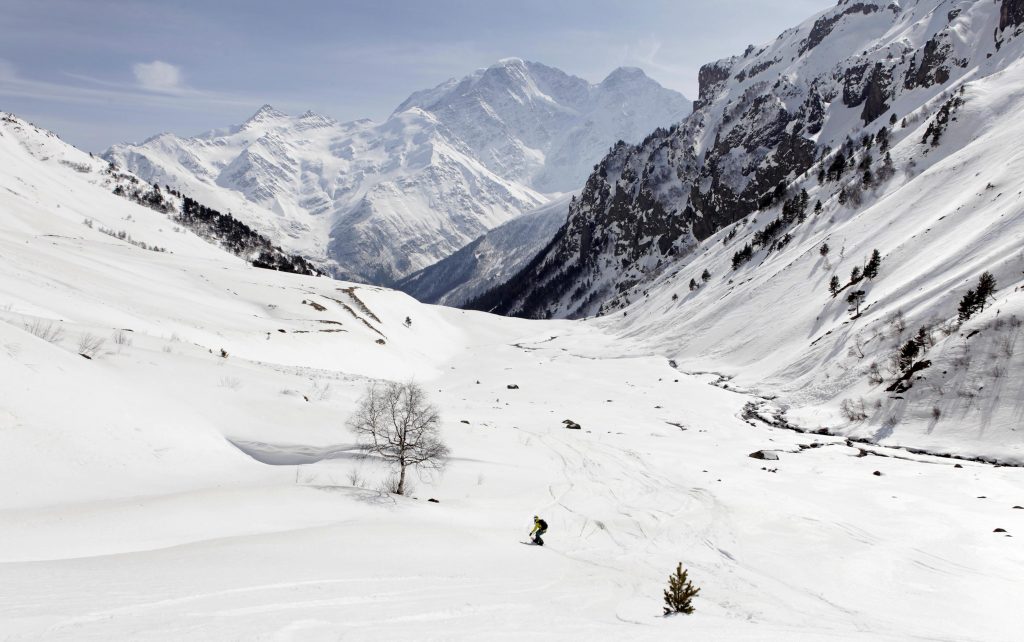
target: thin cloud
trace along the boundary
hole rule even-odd
[[[131,68],[139,86],[145,90],[166,93],[178,93],[182,88],[182,75],[180,67],[158,60],[148,63],[137,63]]]
[[[253,97],[196,90],[181,85],[182,74],[167,74],[166,69],[147,77],[145,82],[137,78],[139,84],[114,82],[85,75],[65,72],[64,76],[78,82],[66,83],[27,79],[21,76],[14,65],[5,59],[0,59],[0,96],[77,104],[117,104],[181,109],[186,110],[201,110],[211,107],[254,107],[269,101],[267,96]],[[280,106],[287,109],[297,109],[300,107],[290,101],[277,101]]]

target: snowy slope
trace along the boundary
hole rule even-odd
[[[734,385],[759,388],[763,394],[781,394],[775,405],[787,409],[793,423],[887,443],[990,456],[1008,452],[1024,453],[1024,359],[1019,346],[1024,337],[1024,152],[1004,142],[1024,138],[1024,62],[1016,62],[1005,70],[966,85],[961,108],[943,136],[943,144],[924,155],[921,139],[930,122],[923,119],[894,134],[902,139],[891,149],[896,166],[905,168],[914,160],[914,173],[903,172],[871,194],[865,206],[840,205],[827,186],[806,185],[812,201],[823,200],[823,211],[791,229],[792,242],[776,252],[757,251],[750,263],[733,270],[732,254],[779,213],[776,209],[710,237],[672,271],[626,294],[637,302],[608,320],[624,334],[643,339],[688,369],[711,369],[736,377]],[[915,376],[913,389],[896,395],[889,389],[899,374],[891,370],[891,358],[925,326],[931,344],[923,356],[933,364]],[[957,313],[959,302],[985,270],[995,275],[998,290],[985,311],[960,326]],[[875,248],[882,256],[880,275],[831,297],[827,287],[833,274],[845,285],[853,268],[863,266]],[[838,410],[844,399],[866,407],[867,418],[851,422]],[[863,314],[854,318],[846,298],[856,288],[866,292]],[[693,292],[687,284],[707,270],[713,278]],[[877,366],[884,381],[870,382],[870,371]],[[819,252],[824,243],[832,248],[826,257]]]
[[[1018,292],[1024,270],[1021,155],[1005,141],[1019,140],[1024,109],[1024,40],[1015,34],[1013,3],[843,2],[763,47],[704,67],[701,109],[676,129],[656,132],[640,147],[621,146],[600,164],[552,245],[523,272],[470,306],[532,316],[606,314],[610,329],[636,339],[689,370],[718,372],[736,379],[730,384],[778,399],[762,408],[763,417],[876,442],[998,458],[1024,449],[1021,358],[1016,344],[1024,311]],[[959,327],[958,302],[986,270],[995,275],[999,289],[985,312]],[[907,373],[891,361],[924,326],[922,360],[932,364],[914,375],[906,392],[896,384]],[[873,250],[879,250],[883,265],[879,277],[850,283],[852,269],[865,266]],[[848,295],[864,290],[863,316],[849,312]],[[848,161],[839,176],[828,176],[841,153]],[[833,275],[844,289],[833,299],[828,290]],[[879,68],[874,82],[863,70]]]
[[[1017,536],[1024,528],[1019,469],[945,460],[872,446],[868,457],[839,437],[805,435],[740,420],[740,408],[754,397],[708,385],[715,377],[680,374],[662,357],[622,356],[647,347],[586,322],[518,320],[420,304],[402,293],[253,268],[189,233],[174,230],[163,215],[112,195],[100,171],[105,165],[12,117],[0,120],[0,489],[0,631],[12,640],[328,639],[753,640],[1015,640],[1019,635],[1015,596],[1024,563]],[[386,472],[376,461],[361,458],[343,424],[369,377],[417,378],[442,411],[442,434],[454,452],[444,475],[416,480],[414,497],[394,497],[374,490]],[[661,589],[678,561],[701,588],[692,616],[661,618]],[[520,545],[536,512],[551,525],[543,548]],[[152,252],[98,232],[100,224],[168,249]],[[107,339],[91,360],[78,355],[84,333]],[[779,460],[763,462],[746,455],[761,448],[776,451]],[[61,329],[63,337],[41,338],[40,323]],[[583,424],[579,432],[564,429],[565,417]]]
[[[495,228],[448,257],[399,281],[395,287],[423,302],[457,306],[512,277],[549,242],[564,222],[570,199],[570,195],[552,198],[549,203]]]
[[[545,65],[510,59],[411,96],[382,124],[363,120],[342,124],[311,112],[293,118],[267,105],[240,126],[187,138],[164,133],[137,145],[115,145],[104,155],[147,180],[179,189],[256,227],[286,248],[334,265],[337,276],[387,284],[444,258],[487,231],[549,200],[543,193],[576,189],[593,165],[617,139],[638,140],[648,129],[682,119],[690,107],[683,95],[665,89],[636,69],[618,69],[596,86]]]

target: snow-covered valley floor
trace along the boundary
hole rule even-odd
[[[265,465],[222,454],[242,475],[226,467],[196,489],[111,499],[6,510],[0,513],[0,618],[10,639],[506,639],[525,636],[542,639],[860,639],[1011,640],[1017,636],[1020,579],[1024,566],[1020,540],[991,532],[999,526],[1016,535],[1024,532],[1020,470],[936,459],[863,457],[839,440],[748,425],[736,417],[744,397],[708,385],[710,378],[682,376],[658,358],[619,358],[615,343],[580,323],[523,324],[444,310],[444,317],[474,317],[467,344],[422,380],[442,409],[454,457],[444,476],[418,484],[412,500],[352,486],[353,471],[373,488],[384,472],[351,456],[351,436],[340,426],[360,382],[341,379],[331,399],[311,402],[261,389],[303,384],[301,376],[232,356],[223,364],[207,356],[208,380],[232,376],[242,383],[185,395],[199,405],[235,406],[217,426],[252,452],[315,464]],[[702,588],[693,617],[660,618],[660,592],[678,560]],[[128,369],[148,380],[173,366],[134,346],[95,365]],[[535,512],[552,524],[545,549],[522,545]],[[746,455],[761,448],[779,449],[779,461],[759,461]],[[244,413],[279,414],[281,421],[246,423]],[[583,432],[563,429],[565,417],[582,423]]]
[[[686,375],[590,322],[526,322],[420,304],[398,292],[255,269],[98,184],[104,164],[12,119],[0,139],[0,231],[0,639],[89,640],[475,640],[488,639],[613,640],[1019,640],[1021,579],[1024,575],[1024,470],[873,449],[896,457],[866,456],[840,438],[796,433],[741,420],[744,395],[710,385],[713,375]],[[376,491],[387,471],[360,457],[344,423],[370,378],[411,379],[425,386],[443,415],[442,435],[453,451],[448,468],[403,498]],[[701,589],[692,616],[661,617],[661,591],[679,561]],[[551,524],[544,548],[524,545],[535,513]],[[155,253],[102,233],[101,226],[168,249]],[[747,457],[761,448],[779,452],[777,462]],[[565,418],[581,423],[580,432],[562,427]],[[105,345],[89,350],[89,336]]]

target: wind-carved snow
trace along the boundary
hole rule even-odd
[[[240,126],[185,139],[165,133],[138,145],[115,145],[104,155],[147,180],[179,189],[256,227],[282,246],[325,264],[339,277],[389,284],[448,256],[491,229],[548,202],[549,194],[577,189],[595,163],[616,140],[638,141],[651,128],[681,120],[690,110],[684,96],[664,88],[637,69],[617,69],[598,85],[536,63],[509,58],[459,80],[450,80],[433,89],[414,93],[382,124],[364,120],[341,124],[311,111],[295,118],[267,105]]]

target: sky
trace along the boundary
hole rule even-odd
[[[833,0],[407,0],[15,0],[0,0],[0,107],[54,131],[82,149],[98,153],[117,142],[140,141],[161,131],[187,135],[240,123],[266,102],[295,115],[308,109],[344,121],[361,118],[384,119],[407,95],[512,56],[537,61],[597,83],[618,66],[637,66],[665,86],[696,97],[698,68],[704,63],[743,52],[746,45],[763,43],[834,4]]]

